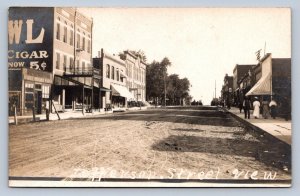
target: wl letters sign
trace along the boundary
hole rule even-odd
[[[13,7],[9,9],[8,34],[8,63],[9,69],[27,68],[52,72],[53,54],[53,23],[54,13],[53,8],[31,8]]]

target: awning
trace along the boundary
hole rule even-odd
[[[122,78],[127,78],[127,77],[122,71],[120,74],[121,79]]]
[[[100,89],[100,91],[110,92],[112,90],[110,89],[105,88],[103,87],[98,88]]]
[[[127,98],[127,100],[135,100],[134,95],[131,93],[129,91],[125,86],[115,85],[116,84],[111,84],[112,88],[112,95],[115,96],[119,96]]]
[[[271,74],[269,74],[265,76],[260,79],[247,93],[246,96],[255,95],[271,95]]]

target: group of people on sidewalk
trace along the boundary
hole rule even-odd
[[[268,117],[269,112],[271,116],[274,120],[276,118],[277,114],[277,104],[275,100],[273,99],[269,102],[265,100],[260,103],[257,97],[254,98],[253,107],[253,117],[256,119],[260,117],[260,111],[262,108],[262,115],[264,119],[268,118]],[[243,108],[244,111],[245,117],[245,119],[250,119],[250,115],[251,103],[250,98],[246,96],[244,99],[243,103],[240,103],[239,107],[240,111],[241,114]]]

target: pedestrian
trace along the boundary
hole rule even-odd
[[[257,97],[255,97],[255,101],[253,103],[254,110],[253,111],[253,115],[255,119],[259,118],[260,110],[260,102],[259,102]]]
[[[248,97],[245,97],[242,105],[243,105],[245,117],[246,120],[247,118],[250,119],[250,109],[251,105],[250,101]]]
[[[277,115],[277,104],[275,100],[274,99],[272,100],[271,101],[269,104],[271,116],[274,120],[275,119]]]
[[[240,100],[238,103],[238,104],[240,112],[241,113],[243,108],[243,104]]]
[[[262,115],[264,119],[267,119],[269,115],[269,106],[268,101],[264,99],[262,103]]]

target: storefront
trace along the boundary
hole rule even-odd
[[[46,105],[49,104],[51,87],[52,81],[52,75],[53,74],[37,70],[23,68],[20,70],[9,70],[9,116],[14,115],[16,110],[17,115],[32,115],[33,113],[37,114],[41,114],[45,113]],[[17,81],[10,81],[15,79]]]
[[[126,86],[117,85],[115,84],[111,84],[112,94],[111,92],[112,98],[112,107],[117,108],[126,108],[127,106],[127,101],[135,100],[134,95],[130,92],[129,91],[126,87]]]

